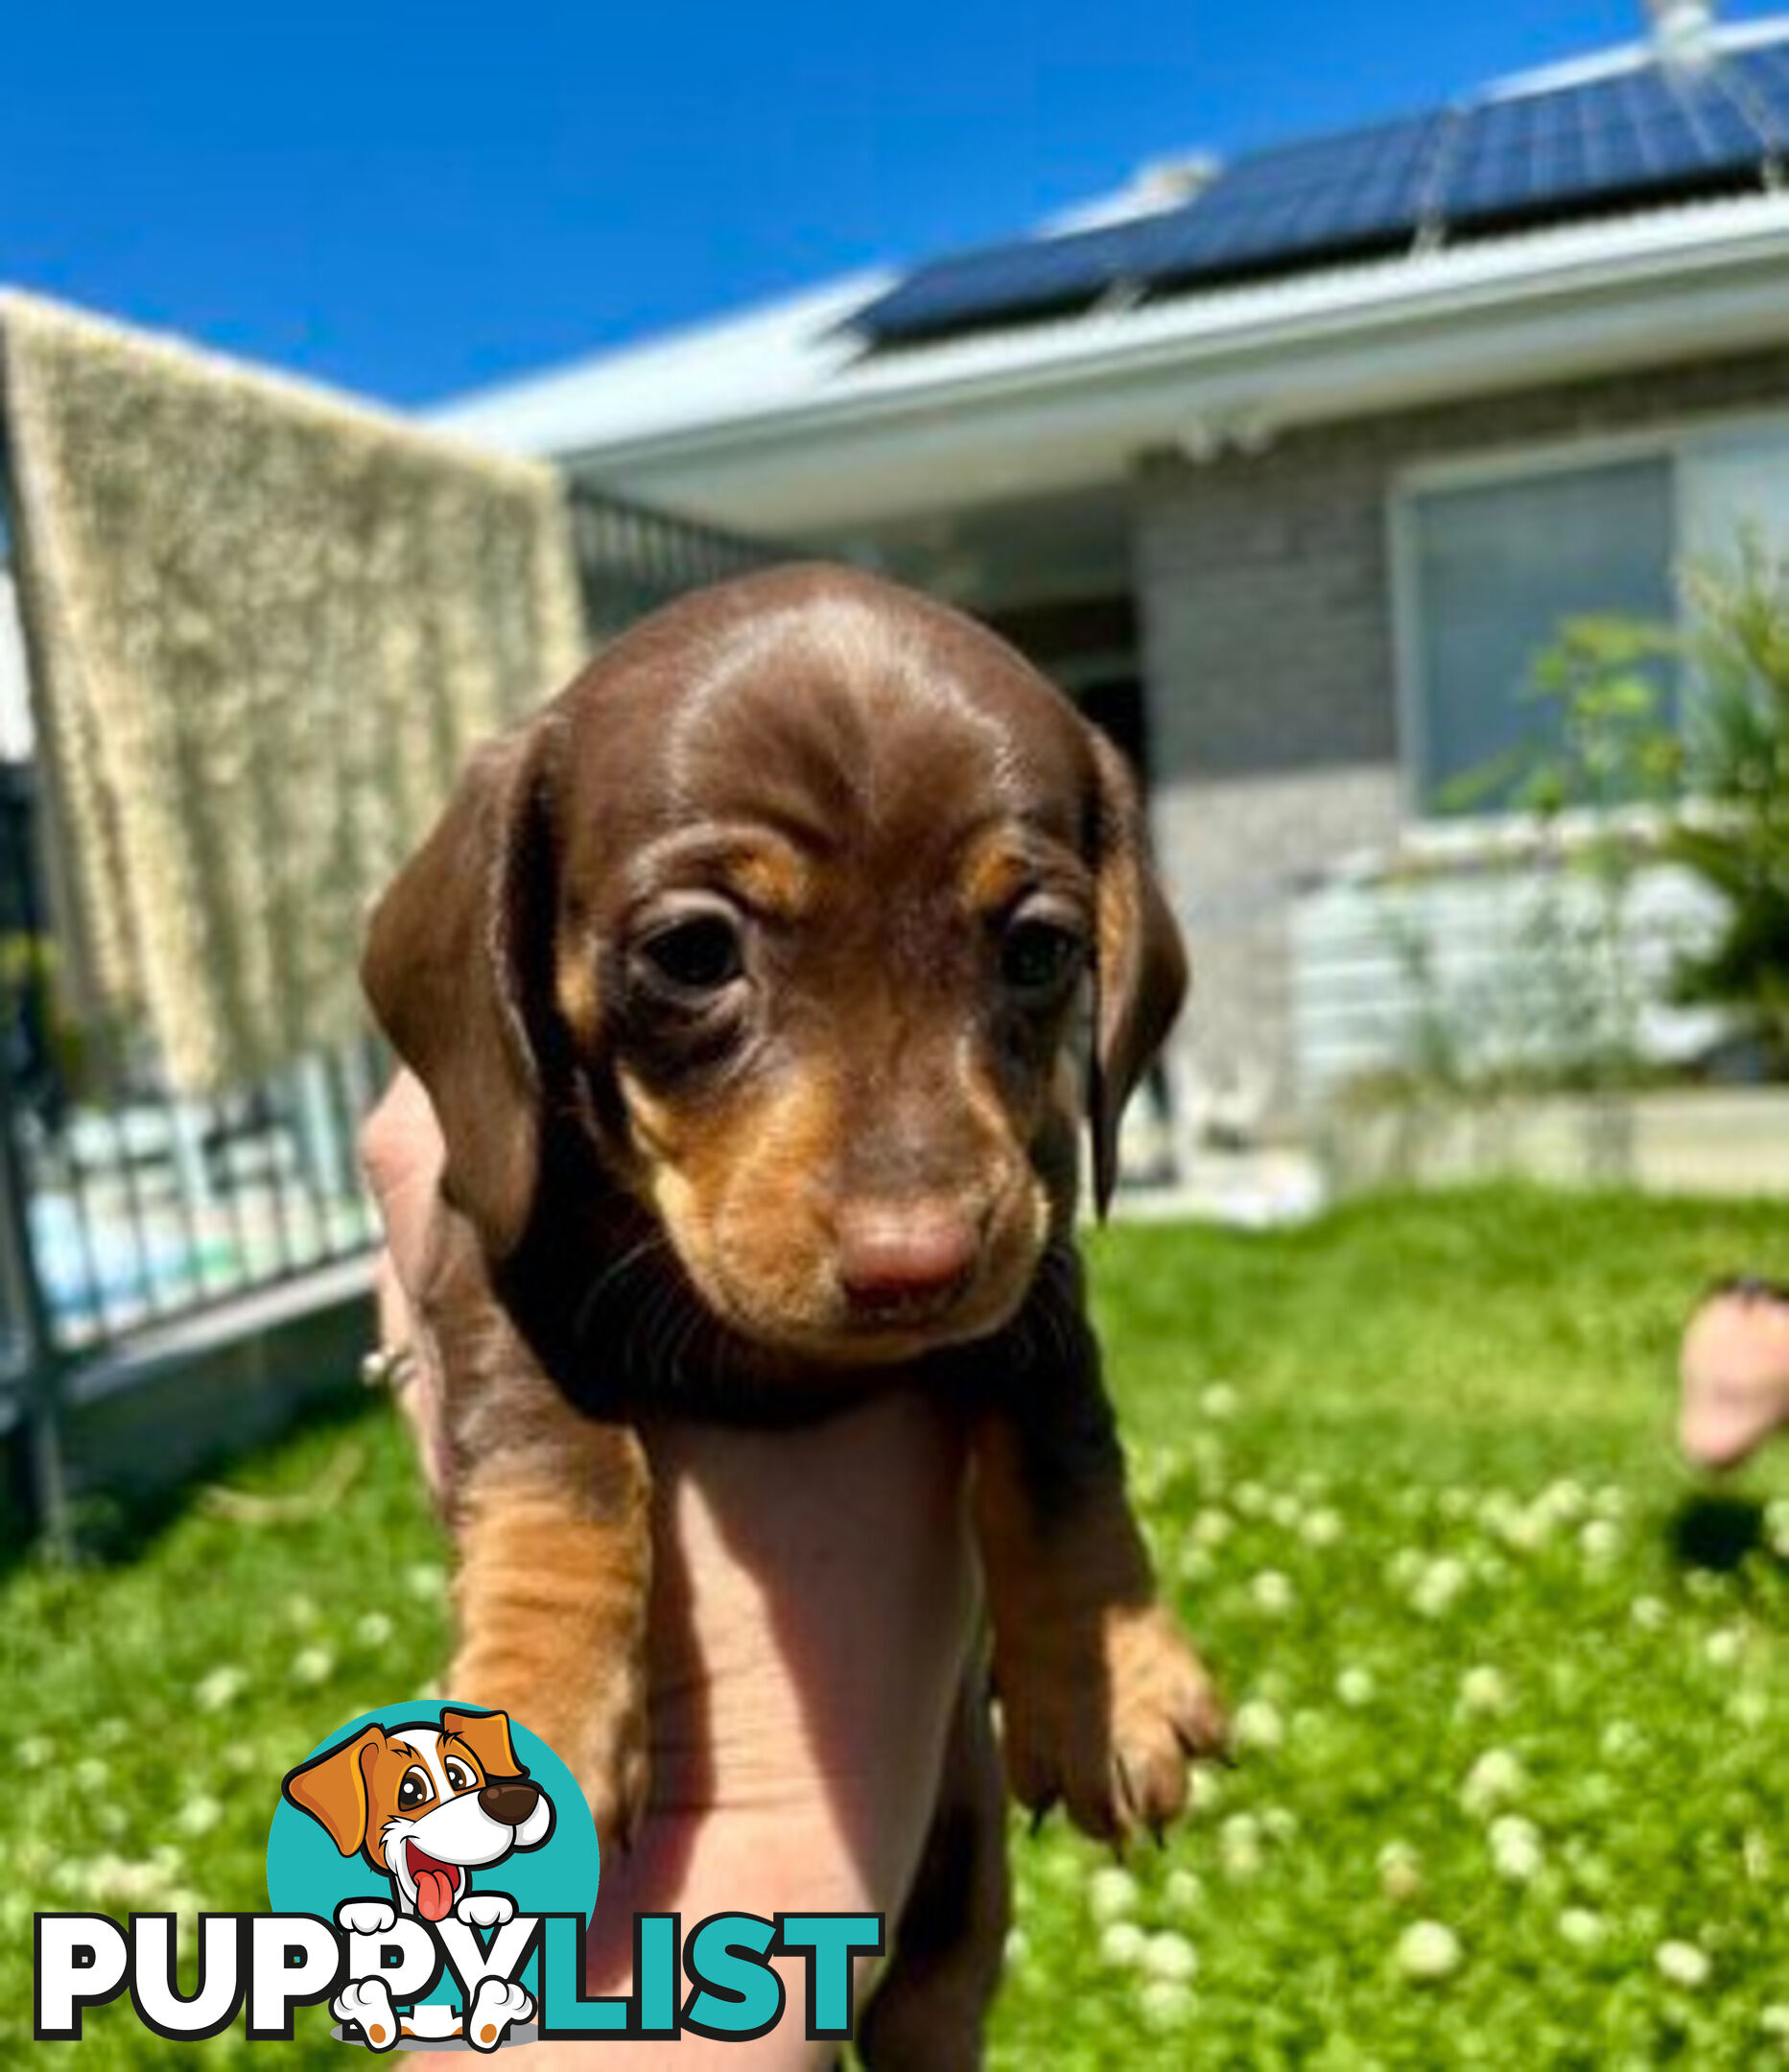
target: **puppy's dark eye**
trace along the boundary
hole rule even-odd
[[[422,1771],[412,1768],[407,1772],[401,1781],[397,1797],[399,1810],[411,1811],[434,1797],[433,1787]]]
[[[689,993],[718,992],[743,975],[743,953],[737,925],[722,914],[704,912],[659,929],[640,945],[639,954],[648,975],[671,988]]]
[[[472,1773],[462,1764],[456,1759],[450,1758],[443,1765],[444,1774],[451,1788],[458,1793],[467,1791],[475,1781]]]
[[[1078,932],[1055,922],[1036,917],[1020,917],[1008,927],[1000,945],[1000,972],[1003,982],[1015,993],[1036,1001],[1059,994],[1078,973],[1086,954],[1084,940]]]

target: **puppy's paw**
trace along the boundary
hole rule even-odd
[[[466,1894],[455,1907],[455,1916],[462,1924],[481,1929],[503,1926],[514,1918],[516,1910],[513,1898],[506,1894],[495,1892]]]
[[[1040,1814],[1060,1801],[1074,1825],[1095,1839],[1120,1842],[1139,1826],[1158,1831],[1185,1809],[1189,1760],[1224,1754],[1227,1729],[1211,1679],[1168,1612],[1153,1606],[1105,1608],[1056,1631],[996,1646],[996,1670],[1006,1771],[1015,1798]]]
[[[378,2053],[390,2050],[398,2040],[399,2026],[388,1988],[382,1978],[376,1976],[350,1982],[330,2001],[330,2012],[341,2024],[357,2023],[369,2047]],[[358,1932],[380,1932],[372,1929]]]
[[[345,1932],[365,1935],[383,1934],[395,1926],[397,1916],[394,1907],[385,1900],[350,1899],[341,1902],[336,1909],[335,1918],[337,1926]]]
[[[462,2030],[465,2040],[475,2049],[487,2052],[498,2047],[508,2025],[529,2020],[533,2013],[533,2002],[527,1990],[519,1986],[489,1975],[482,1981],[464,2018]]]

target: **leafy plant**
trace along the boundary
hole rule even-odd
[[[1697,808],[1680,816],[1669,840],[1669,852],[1724,898],[1727,912],[1717,938],[1706,953],[1686,958],[1679,974],[1679,997],[1733,1008],[1761,1046],[1771,1071],[1789,1073],[1789,557],[1771,554],[1759,533],[1745,536],[1736,568],[1699,571],[1689,582],[1697,681],[1686,728],[1686,783]]]

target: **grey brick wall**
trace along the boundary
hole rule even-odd
[[[1290,432],[1258,455],[1229,454],[1205,465],[1165,456],[1144,460],[1135,482],[1135,566],[1151,727],[1155,836],[1193,949],[1198,992],[1175,1065],[1182,1082],[1244,1090],[1276,1120],[1296,1108],[1288,1033],[1287,905],[1299,879],[1353,851],[1390,840],[1403,816],[1387,514],[1393,477],[1412,463],[1789,405],[1789,348]]]

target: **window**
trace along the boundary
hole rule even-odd
[[[1779,421],[1707,428],[1660,441],[1653,451],[1587,465],[1561,464],[1417,488],[1403,498],[1401,596],[1413,782],[1421,811],[1430,814],[1495,810],[1500,788],[1483,774],[1544,748],[1558,724],[1557,708],[1531,694],[1535,658],[1556,640],[1563,621],[1582,615],[1634,616],[1666,624],[1677,616],[1678,574],[1683,567],[1731,565],[1743,534],[1752,530],[1777,555],[1789,554],[1789,425]]]
[[[1429,812],[1484,811],[1497,803],[1499,787],[1463,784],[1502,766],[1514,771],[1526,752],[1542,752],[1558,725],[1557,708],[1531,693],[1535,660],[1556,638],[1562,621],[1593,612],[1666,620],[1672,613],[1675,537],[1671,459],[1665,456],[1421,493],[1409,501],[1410,573],[1415,591],[1414,662],[1420,704],[1414,735],[1420,805]]]

